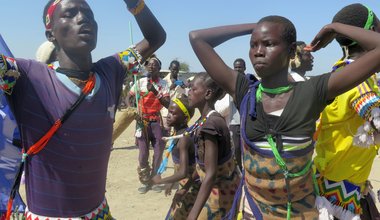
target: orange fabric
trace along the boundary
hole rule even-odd
[[[5,218],[6,220],[10,220],[11,212],[13,203],[13,199],[9,199],[7,206],[7,212]]]

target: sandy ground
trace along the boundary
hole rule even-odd
[[[135,127],[133,122],[114,143],[114,149],[111,154],[107,180],[107,191],[106,195],[108,200],[113,217],[119,220],[127,220],[131,219],[138,220],[143,220],[150,219],[155,220],[164,219],[171,203],[171,197],[165,197],[164,192],[158,193],[150,191],[143,195],[138,192],[137,189],[140,185],[136,172],[138,157],[138,150],[134,144],[134,131]],[[380,159],[377,155],[370,177],[375,190],[375,193],[380,187]],[[170,174],[174,171],[171,163],[166,171],[166,174]],[[380,206],[377,201],[377,205],[380,211]],[[119,114],[115,114],[117,119]]]

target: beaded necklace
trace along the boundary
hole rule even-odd
[[[193,134],[199,128],[203,126],[203,125],[207,120],[212,113],[216,112],[215,110],[211,110],[204,118],[200,118],[191,126],[187,129],[186,129],[184,133],[181,134],[168,137],[163,137],[162,139],[165,141],[179,139],[185,136],[189,136]]]

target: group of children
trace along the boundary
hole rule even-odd
[[[193,31],[189,35],[193,49],[206,71],[195,76],[190,85],[188,96],[182,95],[170,97],[170,86],[158,76],[161,61],[157,58],[148,59],[148,76],[137,81],[130,91],[131,95],[138,96],[140,120],[136,135],[140,151],[138,173],[143,186],[140,191],[145,192],[156,184],[171,184],[165,193],[170,194],[171,185],[178,180],[182,184],[175,194],[166,219],[361,219],[371,219],[361,200],[366,196],[367,179],[378,147],[380,124],[380,108],[379,90],[371,76],[380,70],[380,22],[372,10],[360,4],[352,4],[339,11],[331,23],[323,27],[309,46],[304,46],[303,51],[313,52],[327,46],[335,37],[344,49],[344,56],[333,68],[332,72],[313,77],[304,81],[289,80],[289,62],[297,55],[296,30],[292,22],[282,16],[267,16],[254,23],[223,26]],[[6,94],[19,126],[24,151],[21,169],[25,166],[27,203],[26,219],[112,219],[105,197],[107,167],[112,141],[112,126],[126,71],[130,76],[138,74],[145,60],[164,43],[167,34],[142,0],[124,0],[129,10],[134,16],[144,36],[143,40],[126,50],[92,63],[91,52],[96,46],[97,24],[86,0],[50,0],[43,11],[47,39],[55,44],[58,66],[50,66],[34,61],[1,56],[0,64],[1,87]],[[251,75],[239,74],[222,60],[214,48],[230,39],[251,34],[249,56],[259,80]],[[242,147],[242,173],[237,167],[231,145],[230,132],[223,117],[215,110],[214,103],[226,93],[231,96],[240,114],[240,132]],[[164,149],[162,122],[159,112],[162,106],[168,108],[167,124],[175,130],[169,139],[171,152],[176,171],[171,177],[160,177],[166,165],[161,162]],[[149,141],[155,149],[152,169],[148,163]],[[196,108],[201,115],[194,125],[187,126]],[[8,212],[4,218],[9,219],[13,199],[11,194]],[[17,177],[13,192],[17,192],[19,181]],[[313,161],[314,148],[318,155]]]

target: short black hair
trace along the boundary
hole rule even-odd
[[[239,62],[245,65],[243,66],[246,66],[245,60],[241,58],[237,58],[233,63],[234,64],[237,62]]]
[[[288,19],[284,17],[275,15],[270,15],[272,16],[267,16],[260,19],[258,23],[259,24],[264,22],[268,22],[275,23],[279,24],[283,26],[283,30],[282,37],[288,44],[289,45],[294,44],[292,43],[296,42],[297,35],[296,33],[296,29],[293,23]]]
[[[55,0],[49,0],[46,4],[43,11],[43,23],[45,27],[46,24],[46,18],[48,10],[51,5]]]
[[[171,62],[169,66],[169,68],[174,64],[178,66],[179,68],[180,66],[180,64],[178,60],[175,60],[171,61]]]
[[[368,18],[368,12],[369,12],[367,7],[359,3],[355,3],[355,4],[348,5],[343,8],[339,11],[336,14],[333,18],[332,22],[337,22],[353,26],[364,28]],[[340,35],[339,34],[336,38],[337,42],[342,46],[348,46],[352,44],[353,42],[352,40],[347,38]],[[373,25],[376,26],[377,24],[377,20],[375,15],[374,18]]]
[[[213,80],[207,72],[201,72],[197,74],[196,74],[194,78],[194,80],[199,78],[200,79],[203,81],[205,86],[213,91],[212,101],[214,102],[220,99],[225,95],[225,91]]]

